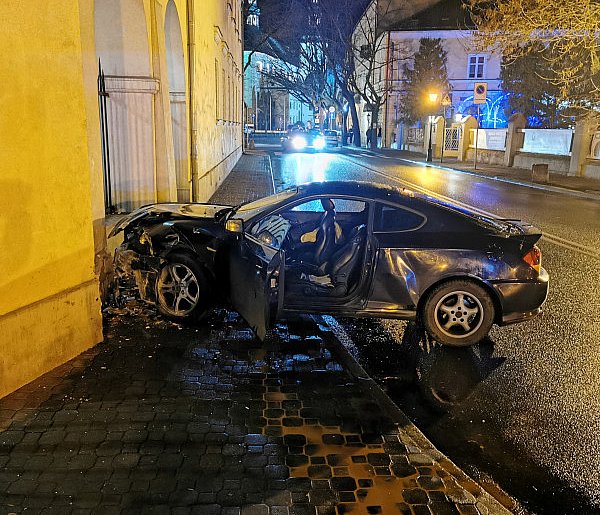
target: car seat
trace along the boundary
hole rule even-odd
[[[330,259],[315,269],[310,274],[306,273],[302,274],[301,279],[308,283],[305,288],[305,293],[332,296],[345,296],[350,292],[354,284],[354,278],[361,262],[361,250],[366,234],[366,225],[362,224],[353,228],[346,243],[333,253]]]
[[[335,217],[336,217],[335,206],[332,200],[328,198],[323,198],[321,203],[325,211],[322,215],[317,226],[317,232],[313,258],[313,263],[317,266],[321,266],[330,258],[335,246],[336,240]]]

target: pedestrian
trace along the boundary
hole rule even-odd
[[[369,147],[371,146],[372,137],[372,133],[373,129],[372,128],[368,128],[366,132],[366,146]]]
[[[381,148],[382,138],[382,130],[381,126],[379,126],[377,132],[377,147],[380,148]]]

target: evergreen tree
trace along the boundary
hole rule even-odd
[[[547,63],[549,50],[536,45],[530,52],[514,58],[503,57],[502,61],[500,77],[502,81],[502,89],[508,94],[508,106],[505,110],[506,118],[515,113],[522,113],[528,118],[528,126],[546,128],[560,128],[572,124],[572,113],[560,99],[560,88],[547,78],[548,70]]]
[[[439,114],[441,99],[450,92],[450,85],[448,80],[446,64],[447,60],[447,54],[442,45],[440,39],[422,38],[419,43],[419,48],[414,57],[412,67],[407,64],[403,66],[404,86],[402,96],[403,100],[399,114],[400,119],[409,123],[413,123],[430,115]],[[433,92],[438,94],[437,102],[433,105],[428,96]]]

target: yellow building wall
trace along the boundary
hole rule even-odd
[[[194,22],[193,32],[194,43],[192,52],[194,56],[193,93],[193,106],[192,149],[196,196],[195,201],[207,201],[234,166],[242,153],[242,34],[241,0],[193,0]]]
[[[102,339],[98,283],[94,270],[93,218],[98,217],[98,170],[100,159],[97,131],[97,112],[94,117],[95,88],[89,67],[92,62],[93,31],[82,29],[82,22],[89,23],[91,1],[47,0],[43,2],[24,2],[20,0],[4,0],[0,12],[0,85],[0,271],[0,398],[83,351]]]

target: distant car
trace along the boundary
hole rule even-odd
[[[154,204],[136,210],[114,227],[110,237],[124,230],[124,242],[117,251],[116,262],[123,272],[135,277],[142,299],[156,303],[161,312],[177,320],[202,316],[218,299],[225,299],[245,318],[261,340],[274,320],[298,313],[333,314],[346,317],[373,317],[418,320],[436,341],[452,346],[472,345],[487,335],[493,323],[503,325],[526,320],[539,313],[548,291],[548,274],[541,266],[541,252],[535,244],[541,236],[540,231],[526,223],[483,216],[434,198],[385,186],[355,182],[325,182],[302,185],[237,207],[203,204]]]
[[[324,133],[325,138],[327,147],[338,147],[339,143],[339,136],[337,131],[333,130],[325,130]]]
[[[302,129],[291,129],[281,139],[282,151],[287,152],[320,151],[325,150],[327,145],[325,137],[319,130],[313,129],[306,130]]]

